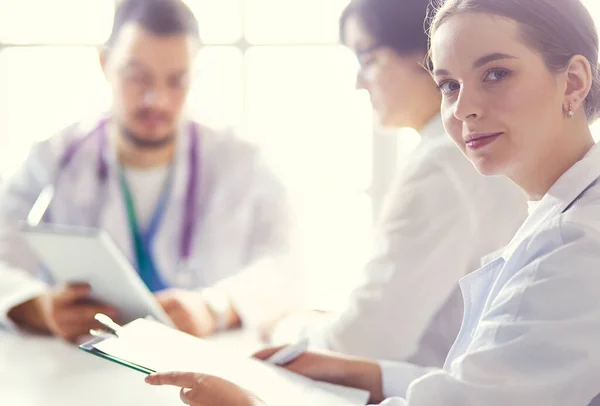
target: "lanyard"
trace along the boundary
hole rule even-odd
[[[151,252],[152,243],[163,218],[172,185],[172,168],[170,171],[161,192],[149,224],[145,232],[141,228],[135,211],[135,207],[131,191],[124,173],[121,168],[119,172],[120,179],[120,183],[124,198],[126,207],[128,220],[133,240],[138,271],[141,278],[152,292],[160,291],[167,287],[160,277],[156,269]]]
[[[199,152],[199,139],[198,126],[190,121],[188,125],[190,138],[189,155],[188,182],[184,204],[184,208],[181,221],[181,234],[179,244],[179,261],[185,261],[190,258],[192,249],[192,242],[197,220],[197,210],[199,194],[200,177]],[[108,119],[101,120],[94,130],[86,136],[76,140],[67,147],[60,161],[59,168],[60,171],[65,170],[72,161],[74,156],[84,143],[95,136],[98,138],[98,167],[97,171],[99,180],[102,185],[106,184],[108,177],[108,165],[105,152],[108,147],[106,129]]]

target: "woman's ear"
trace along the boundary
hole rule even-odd
[[[593,77],[589,61],[584,57],[580,55],[572,57],[566,70],[566,88],[563,106],[565,112],[572,111],[577,112],[582,105],[590,90],[593,82]]]

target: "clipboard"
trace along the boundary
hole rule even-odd
[[[148,375],[157,372],[157,371],[113,355],[109,353],[99,350],[96,346],[101,344],[103,341],[113,337],[118,337],[118,330],[124,329],[125,327],[120,326],[107,316],[103,314],[96,314],[95,319],[104,326],[105,330],[90,330],[90,334],[97,337],[87,342],[80,345],[78,348],[88,353],[113,362]],[[148,320],[152,320],[149,316]]]
[[[99,357],[116,363],[126,367],[148,375],[158,372],[151,369],[125,360],[103,352],[95,348],[94,345],[99,343],[106,338],[96,338],[79,346],[80,349],[86,352]]]
[[[118,325],[104,315],[95,318],[103,324],[106,330],[92,332],[98,336],[79,346],[80,350],[109,361],[145,374],[172,371],[188,371],[204,373],[218,376],[246,389],[255,394],[268,404],[285,404],[289,406],[304,406],[308,404],[318,404],[322,406],[338,406],[342,404],[366,405],[370,396],[368,392],[363,390],[318,382],[271,364],[237,354],[229,348],[187,334],[150,319],[137,319],[123,326]]]

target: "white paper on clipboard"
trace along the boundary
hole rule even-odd
[[[226,348],[186,334],[179,331],[149,320],[139,319],[129,324],[119,333],[119,337],[110,338],[93,346],[98,350],[119,358],[160,372],[173,371],[196,372],[215,375],[228,380],[252,392],[267,404],[293,406],[317,405],[321,406],[366,405],[370,394],[366,391],[334,385],[319,383],[276,366],[255,359],[242,357],[234,354]]]

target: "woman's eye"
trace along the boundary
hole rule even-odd
[[[443,81],[436,87],[444,94],[449,94],[457,90],[459,90],[460,86],[458,82],[454,81]]]
[[[508,71],[502,70],[494,70],[487,73],[485,78],[484,81],[497,81],[502,79],[506,77],[509,73]]]

